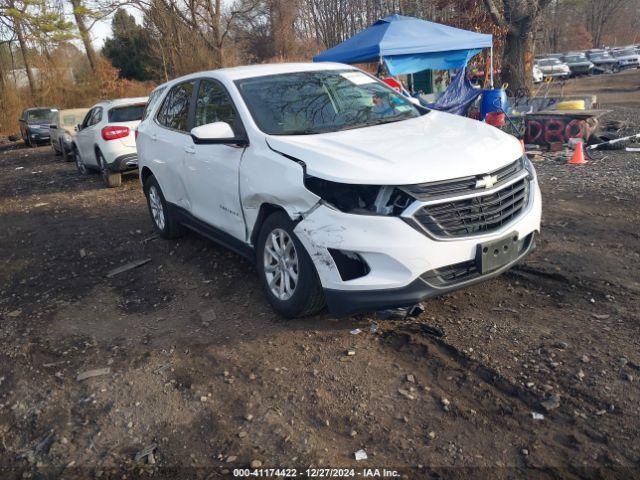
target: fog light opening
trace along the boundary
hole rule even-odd
[[[334,249],[328,249],[338,269],[341,279],[344,281],[352,280],[366,276],[370,272],[370,268],[363,258],[358,254],[354,252],[345,251]]]

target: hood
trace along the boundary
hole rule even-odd
[[[303,161],[308,174],[323,179],[343,183],[381,185],[405,185],[445,180],[490,172],[514,161],[522,155],[522,148],[517,139],[487,124],[463,117],[436,111],[431,112],[418,118],[382,125],[322,134],[297,136],[267,136],[267,143],[274,150]]]

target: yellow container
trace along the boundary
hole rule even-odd
[[[569,101],[563,101],[556,104],[555,107],[556,110],[585,110],[585,100],[571,100]]]

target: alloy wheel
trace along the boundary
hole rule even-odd
[[[161,198],[158,190],[154,184],[149,189],[148,196],[149,194],[149,203],[152,216],[154,221],[156,225],[160,230],[164,230],[165,226],[165,217]]]
[[[78,171],[83,175],[87,173],[87,168],[83,162],[77,150],[74,153],[75,161]]]
[[[104,183],[108,185],[108,181],[109,173],[108,168],[106,162],[102,156],[101,155],[97,158],[99,159],[100,171]]]
[[[272,294],[280,300],[288,300],[293,296],[298,282],[299,266],[297,254],[293,240],[289,234],[283,229],[277,228],[272,231],[267,237],[264,248],[263,263],[267,284]]]

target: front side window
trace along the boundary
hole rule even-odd
[[[173,87],[167,95],[157,115],[157,121],[162,125],[168,128],[180,131],[188,131],[188,122],[189,108],[195,81],[180,84]]]
[[[95,108],[89,122],[89,126],[91,126],[95,125],[101,121],[102,117],[102,108],[100,107],[96,107],[98,108]]]
[[[148,101],[143,113],[142,120],[146,119],[157,103],[161,97],[163,92],[166,90],[166,87],[159,87],[152,92],[149,96]]]
[[[83,121],[81,126],[83,129],[88,127],[92,125],[91,121],[97,109],[98,108],[94,108],[88,111]]]
[[[227,122],[233,129],[235,133],[237,131],[236,122],[237,120],[235,111],[232,102],[224,88],[217,82],[210,80],[201,80],[196,101],[194,127],[216,122]]]
[[[108,115],[108,119],[109,123],[125,122],[136,121],[141,120],[146,104],[139,104],[135,105],[130,105],[118,107],[113,108],[109,110]]]
[[[417,117],[423,114],[411,102],[375,79],[358,70],[325,70],[319,71],[291,73],[251,78],[236,81],[237,86],[258,127],[265,133],[275,135],[292,135],[315,134],[337,131],[399,121]]]

